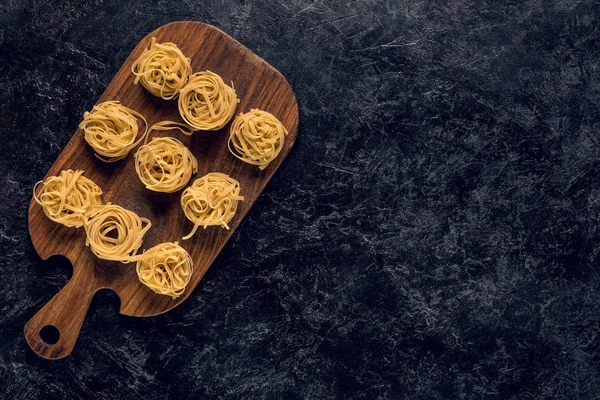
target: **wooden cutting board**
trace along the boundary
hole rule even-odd
[[[150,219],[153,225],[144,238],[142,248],[147,249],[163,242],[178,241],[189,253],[194,261],[193,276],[183,295],[177,299],[156,294],[139,282],[134,265],[100,260],[85,245],[85,233],[83,228],[67,228],[48,219],[39,205],[32,199],[28,215],[30,235],[35,249],[43,260],[57,254],[66,256],[74,266],[71,280],[25,324],[24,334],[29,345],[39,356],[49,359],[57,359],[69,355],[73,349],[92,297],[101,288],[113,289],[121,299],[120,312],[125,315],[143,317],[164,313],[182,303],[191,293],[289,152],[296,139],[298,124],[298,108],[294,94],[286,80],[278,71],[241,44],[215,27],[198,22],[185,21],[172,23],[159,28],[140,41],[97,102],[119,100],[124,105],[138,111],[147,118],[149,125],[164,120],[180,121],[176,100],[166,101],[153,96],[140,85],[133,85],[132,64],[150,44],[153,36],[160,42],[175,42],[190,60],[193,72],[210,70],[220,75],[226,83],[233,82],[240,101],[235,114],[257,108],[273,113],[289,131],[282,152],[265,170],[243,163],[230,154],[227,147],[229,124],[219,131],[207,132],[199,131],[189,138],[178,131],[156,132],[151,136],[174,136],[190,148],[199,161],[199,170],[190,182],[210,172],[223,172],[238,180],[245,200],[241,202],[228,230],[218,227],[200,228],[191,240],[182,241],[181,237],[188,233],[193,225],[184,215],[179,203],[181,191],[170,194],[155,193],[146,189],[137,177],[133,162],[134,149],[125,160],[110,164],[98,160],[84,140],[82,131],[78,129],[45,176],[57,175],[64,169],[85,170],[84,175],[102,187],[104,201],[122,206]],[[40,335],[40,330],[48,331],[52,326],[58,329],[59,337],[55,344],[46,343]]]

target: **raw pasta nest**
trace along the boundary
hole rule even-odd
[[[103,191],[92,181],[82,175],[84,171],[78,170],[76,171],[70,170],[62,170],[59,176],[51,176],[39,182],[34,186],[33,195],[36,202],[41,205],[46,216],[51,220],[69,227],[81,227],[84,222],[84,214],[96,206],[101,205],[102,201],[101,196]]]
[[[158,192],[170,193],[178,191],[187,185],[192,175],[196,173],[198,169],[198,162],[189,149],[182,144],[179,140],[169,137],[153,138],[149,143],[142,146],[138,149],[135,155],[135,168],[139,178],[147,189]]]
[[[176,44],[170,42],[160,43],[156,43],[156,38],[152,38],[152,42],[149,49],[144,50],[141,56],[136,60],[132,66],[132,71],[135,76],[134,84],[140,82],[149,92],[158,97],[168,100],[174,99],[179,94],[181,90],[187,83],[192,72],[189,58],[186,58]]]
[[[193,270],[193,262],[189,254],[176,242],[172,243],[168,242],[157,245],[141,254],[132,258],[132,261],[137,261],[136,270],[140,281],[145,285],[156,293],[170,296],[175,299],[182,294],[190,280]]]
[[[267,167],[270,162],[277,157],[283,146],[285,136],[288,132],[281,122],[273,114],[257,109],[253,109],[247,113],[240,113],[234,120],[231,126],[228,144],[229,149],[234,156],[247,163],[258,166],[261,170]]]
[[[237,105],[239,101],[234,88],[226,85],[220,76],[210,71],[204,71],[192,75],[188,83],[181,91],[178,103],[179,111],[184,121],[197,130],[218,130],[225,126],[233,116]]]
[[[122,159],[126,157],[132,148],[138,145],[145,137],[148,131],[146,119],[138,112],[122,105],[117,101],[107,101],[94,106],[91,112],[85,112],[82,121],[78,127],[84,131],[84,139],[92,148],[95,152],[96,157],[106,162],[114,162]],[[138,137],[138,123],[135,117],[142,119],[145,125],[145,129],[142,135]]]
[[[220,226],[229,230],[228,224],[236,213],[238,202],[244,199],[240,194],[240,186],[238,181],[222,173],[210,173],[198,179],[184,191],[181,198],[181,205],[187,218],[194,223],[194,228],[187,236],[183,237],[184,240],[189,239],[195,233],[199,226]]]
[[[143,235],[151,228],[151,223],[149,219],[139,217],[136,213],[118,206],[108,203],[105,205],[96,207],[87,215],[84,222],[84,227],[87,235],[86,243],[97,257],[107,260],[126,262],[131,262],[130,258],[135,255],[142,244]]]

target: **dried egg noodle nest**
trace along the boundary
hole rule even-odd
[[[226,85],[220,76],[210,71],[204,71],[192,75],[187,85],[181,90],[178,105],[181,116],[185,122],[197,130],[220,130],[233,116],[239,100],[233,87]]]
[[[102,259],[114,261],[129,262],[131,257],[135,255],[142,243],[143,236],[151,226],[151,221],[145,218],[141,218],[133,212],[116,205],[108,204],[94,208],[86,217],[84,223],[84,227],[87,235],[86,242],[96,256]]]
[[[126,157],[132,148],[138,145],[145,137],[148,131],[146,119],[138,112],[122,105],[117,101],[107,101],[94,106],[91,112],[85,112],[82,121],[78,127],[84,131],[84,139],[92,148],[95,152],[96,157],[106,162],[114,162],[122,159]],[[138,137],[138,123],[135,117],[141,118],[145,125],[145,129],[142,135]]]
[[[36,183],[33,192],[33,196],[36,202],[41,205],[46,216],[51,220],[69,227],[81,227],[84,222],[84,214],[96,206],[101,205],[102,201],[101,196],[103,191],[93,181],[83,176],[83,171],[79,170],[76,171],[70,170],[62,170],[59,176],[51,176],[42,181]]]
[[[257,165],[261,170],[267,167],[270,162],[279,154],[283,146],[285,136],[288,132],[281,122],[273,114],[257,109],[253,109],[247,113],[240,113],[234,120],[231,126],[228,147],[232,154],[239,159],[250,164]]]
[[[210,173],[198,179],[184,191],[181,198],[181,205],[187,218],[194,223],[194,228],[187,236],[183,237],[184,240],[189,239],[196,231],[201,226],[220,226],[229,230],[228,224],[235,214],[237,209],[238,202],[245,199],[240,195],[240,186],[238,181],[222,173]]]
[[[152,38],[152,42],[150,48],[145,50],[132,66],[132,71],[135,76],[134,84],[141,83],[149,92],[158,97],[168,100],[174,99],[179,94],[181,89],[186,85],[192,72],[189,59],[185,57],[176,44],[168,42],[162,43],[157,43],[156,38]]]
[[[135,154],[135,169],[139,178],[147,189],[158,192],[170,193],[178,191],[187,185],[192,175],[196,173],[198,169],[198,162],[189,149],[182,144],[179,140],[169,137],[154,138],[147,144],[140,147]]]
[[[142,254],[131,258],[131,261],[137,261],[136,268],[139,280],[145,285],[156,293],[170,296],[175,299],[182,294],[190,280],[193,270],[193,262],[189,254],[176,242],[173,243],[167,242],[158,245],[146,251]]]

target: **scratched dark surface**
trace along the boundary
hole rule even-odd
[[[600,178],[600,3],[590,0],[460,1],[154,1],[5,1],[0,2],[0,310],[0,396],[9,399],[89,398],[366,399],[598,399],[600,391]],[[117,295],[102,291],[95,298],[72,356],[50,363],[30,352],[21,333],[25,322],[66,283],[71,267],[59,258],[42,263],[30,243],[25,219],[33,184],[42,177],[75,130],[83,111],[93,104],[138,40],[161,24],[184,19],[205,21],[221,28],[280,70],[294,87],[300,107],[300,128],[295,148],[189,300],[166,315],[145,319],[119,316]]]

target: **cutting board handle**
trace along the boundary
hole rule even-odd
[[[67,356],[72,352],[91,300],[97,290],[94,285],[90,285],[89,281],[93,281],[91,268],[74,268],[74,272],[70,281],[47,303],[29,320],[24,329],[25,338],[32,350],[40,356],[47,359],[59,359]]]

